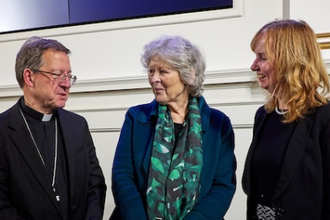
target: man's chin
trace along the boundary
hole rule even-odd
[[[64,108],[66,104],[66,101],[58,101],[57,103],[56,101],[55,107],[58,108]]]

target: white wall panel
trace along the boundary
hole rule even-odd
[[[114,150],[119,136],[119,132],[91,132],[92,135],[96,149],[96,152],[101,166],[106,180],[108,189],[107,191],[105,209],[104,216],[104,220],[108,220],[112,212],[114,206],[114,202],[112,198],[111,186],[110,182],[111,178],[111,169],[113,160]]]

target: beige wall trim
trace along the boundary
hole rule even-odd
[[[322,33],[316,34],[319,44],[320,48],[323,49],[330,49],[330,32],[328,33]]]
[[[138,76],[126,77],[108,78],[89,80],[78,80],[76,84],[71,88],[70,92],[71,94],[78,93],[101,92],[108,91],[115,91],[134,90],[149,89],[150,87],[146,74]],[[256,81],[255,74],[248,69],[241,69],[237,70],[230,70],[208,71],[205,73],[206,77],[204,85],[214,85],[235,84],[248,83]],[[8,85],[4,86],[0,86],[0,97],[9,97],[18,96],[22,94],[22,92],[18,85]]]
[[[77,82],[71,89],[70,94],[78,94],[94,92],[122,91],[131,90],[135,91],[149,89],[150,87],[146,75],[140,75],[142,76],[124,77],[112,78],[108,78],[89,80],[82,80]],[[228,70],[206,71],[206,77],[204,85],[207,86],[215,85],[220,86],[231,85],[246,84],[253,83],[257,81],[255,74],[251,70],[247,69],[237,69],[235,70]],[[17,97],[22,95],[22,91],[17,84],[11,85],[0,86],[0,98],[6,98]],[[324,61],[327,72],[330,74],[330,59]]]

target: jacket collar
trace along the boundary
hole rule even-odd
[[[158,102],[155,100],[152,101],[152,102],[145,106],[144,110],[141,113],[138,118],[138,121],[142,123],[146,123],[150,121],[152,117],[156,117],[157,119],[158,107]],[[211,111],[205,100],[203,96],[202,96],[198,98],[197,97],[202,121],[202,131],[204,132],[208,130],[209,126],[209,122]]]
[[[138,118],[138,121],[142,123],[148,123],[151,119],[153,116],[157,117],[158,108],[158,104],[156,100],[153,100],[151,103],[147,104],[141,113]]]

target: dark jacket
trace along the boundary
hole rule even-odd
[[[19,103],[0,115],[0,219],[7,220],[25,219],[28,220],[61,220],[62,216],[59,205],[55,198],[48,175],[47,175],[19,111]],[[84,118],[75,114],[62,109],[58,109],[58,121],[63,141],[63,145],[65,149],[67,169],[69,198],[68,201],[68,219],[72,220],[95,219],[102,220],[105,199],[106,187],[103,175],[96,156],[94,147],[87,123]]]
[[[158,104],[155,100],[150,103],[130,108],[127,113],[121,133],[114,159],[112,174],[112,189],[116,207],[110,219],[118,220],[122,219],[129,220],[140,220],[147,219],[146,206],[146,193],[148,181],[148,175],[152,146],[157,118]],[[218,219],[222,219],[230,205],[236,186],[235,172],[236,168],[236,162],[234,154],[234,135],[229,118],[219,111],[208,107],[203,97],[198,100],[202,120],[203,158],[203,165],[201,177],[201,184],[200,199],[193,209],[186,217],[186,219],[203,219],[207,220]]]
[[[298,122],[290,140],[284,159],[278,180],[276,190],[272,200],[273,207],[275,208],[276,220],[330,220],[330,103],[327,106],[316,108],[316,110],[306,115],[305,118]],[[256,114],[252,142],[246,160],[242,181],[243,190],[247,195],[247,220],[256,219],[255,214],[256,201],[252,192],[254,187],[251,183],[250,175],[251,159],[260,137],[261,131],[269,114],[266,113],[264,107],[260,107]]]

